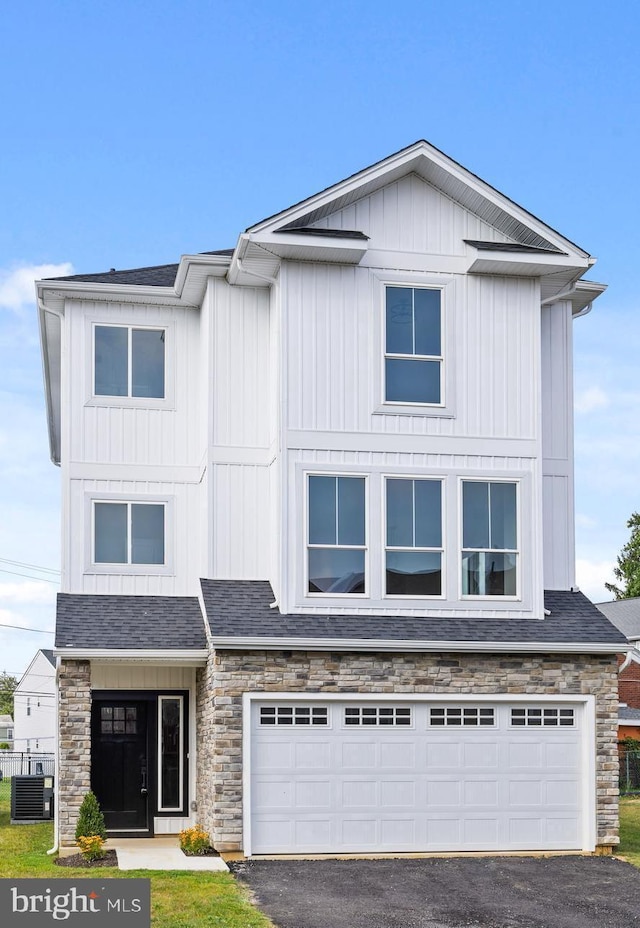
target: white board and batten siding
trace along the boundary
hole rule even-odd
[[[245,695],[244,849],[246,854],[488,851],[593,850],[595,842],[593,780],[594,736],[593,698],[538,699],[481,697],[412,697],[368,696],[303,699],[279,694],[276,699]]]

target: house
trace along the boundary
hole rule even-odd
[[[626,655],[619,655],[618,662],[620,712],[619,710],[618,733],[619,739],[630,738],[640,741],[640,598],[630,598],[596,604],[600,610],[627,638],[629,647]]]
[[[37,652],[18,683],[14,693],[14,750],[23,752],[50,753],[55,750],[56,733],[55,672],[55,659],[51,649],[42,649]]]
[[[4,714],[0,716],[0,744],[5,748],[3,749],[13,750],[13,744],[14,732],[13,721],[10,715]]]
[[[611,849],[617,842],[617,655],[627,640],[576,588],[574,572],[572,326],[605,288],[582,277],[595,263],[591,255],[429,144],[421,141],[248,228],[232,249],[184,255],[174,264],[39,281],[37,285],[52,460],[61,467],[64,540],[55,650],[59,663],[59,738],[57,827],[61,843],[71,843],[81,796],[92,785],[113,835],[171,834],[198,821],[219,851],[240,854]]]

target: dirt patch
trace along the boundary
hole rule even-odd
[[[74,855],[63,857],[58,857],[55,862],[58,866],[88,869],[99,867],[118,867],[117,855],[116,850],[106,850],[103,857],[97,860],[92,861],[88,861],[79,853]]]

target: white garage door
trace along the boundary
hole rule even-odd
[[[584,848],[583,708],[581,704],[454,702],[284,702],[252,701],[250,769],[251,853],[324,853],[483,850],[529,850],[578,849]]]

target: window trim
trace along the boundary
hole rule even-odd
[[[176,340],[176,325],[174,320],[161,319],[156,322],[145,321],[141,324],[129,321],[124,322],[114,321],[113,317],[107,317],[101,313],[86,314],[86,331],[85,406],[97,406],[171,410],[175,410],[175,387],[174,360]],[[164,398],[102,395],[95,393],[95,330],[96,326],[142,330],[163,330],[165,334],[164,368],[165,394]],[[130,382],[131,372],[131,350],[132,340],[129,334],[128,343],[128,377]]]
[[[175,542],[174,538],[175,500],[173,496],[142,494],[100,493],[95,491],[85,494],[85,574],[136,575],[174,575]],[[164,505],[164,564],[102,563],[95,563],[95,502]]]
[[[521,477],[474,476],[460,475],[458,481],[458,597],[461,602],[475,601],[486,602],[519,602],[523,600],[522,587],[522,538],[521,509],[522,481]],[[472,482],[489,484],[494,483],[504,483],[516,485],[516,549],[476,549],[463,547],[464,516],[463,505],[463,484]],[[467,594],[463,593],[463,583],[462,579],[464,550],[476,553],[494,552],[508,554],[514,554],[516,558],[516,595],[495,595]]]
[[[384,286],[384,316],[383,397],[383,403],[394,406],[403,406],[441,408],[446,407],[445,365],[443,311],[443,292],[442,287],[413,286],[387,283]],[[439,305],[440,323],[440,355],[422,355],[415,352],[409,353],[388,352],[386,343],[387,315],[387,295],[390,288],[408,290],[412,292],[412,306],[415,307],[415,290],[422,290],[440,293]],[[386,363],[388,359],[393,360],[416,361],[429,361],[439,364],[439,388],[440,400],[436,402],[422,402],[407,400],[391,400],[387,398]],[[413,317],[412,337],[415,347],[415,317]]]
[[[446,492],[447,482],[445,476],[441,476],[381,473],[382,485],[382,567],[381,571],[382,593],[382,600],[416,600],[439,601],[446,600],[448,578],[446,572],[447,559],[446,530],[447,525],[446,514]],[[440,548],[389,546],[387,542],[388,534],[388,502],[387,488],[389,480],[427,481],[440,482],[441,520],[441,544]],[[386,573],[387,567],[387,554],[389,550],[394,551],[416,551],[430,553],[441,553],[441,594],[408,594],[388,593]]]
[[[379,318],[376,336],[376,349],[379,363],[374,365],[373,415],[412,415],[424,417],[455,418],[455,357],[451,347],[455,345],[454,291],[450,289],[456,282],[452,275],[443,276],[418,272],[388,273],[383,274],[372,272],[378,292],[376,302]],[[437,404],[424,404],[386,400],[385,360],[386,356],[386,287],[404,287],[414,289],[440,290],[441,334],[441,402]],[[427,361],[432,358],[424,356]]]
[[[157,706],[157,812],[168,813],[182,813],[184,808],[185,739],[184,696],[179,694],[172,695],[168,694],[158,695]],[[162,703],[167,700],[177,700],[179,704],[180,743],[178,752],[179,764],[179,777],[178,796],[181,801],[178,806],[163,806],[161,801],[162,793]]]
[[[310,599],[343,599],[350,601],[357,599],[370,599],[370,584],[369,499],[369,474],[357,472],[323,471],[316,471],[304,470],[304,523],[303,527],[304,549],[304,569],[303,573],[304,581],[303,595],[305,600]],[[364,502],[365,540],[364,545],[344,545],[310,544],[309,539],[310,522],[309,517],[309,502],[310,498],[309,489],[311,477],[355,478],[364,480]],[[360,593],[334,592],[313,592],[309,590],[309,552],[311,548],[334,548],[338,550],[355,550],[364,552],[364,591]]]

